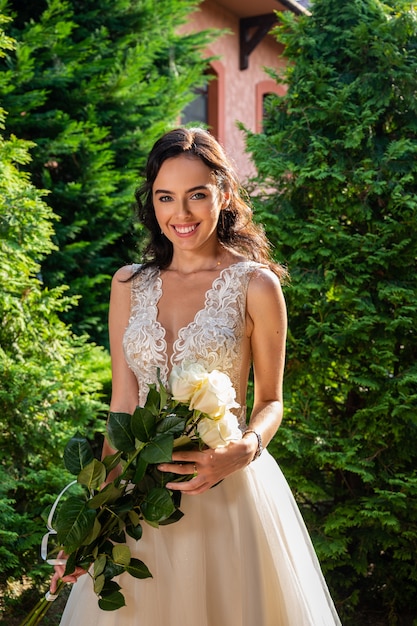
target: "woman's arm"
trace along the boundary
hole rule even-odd
[[[251,281],[248,293],[247,311],[252,321],[251,344],[253,359],[254,381],[254,402],[248,428],[257,432],[261,436],[263,447],[267,446],[279,427],[282,419],[283,411],[283,380],[285,361],[285,348],[287,328],[287,318],[285,301],[278,278],[269,271],[263,270],[258,272],[256,280]],[[255,452],[258,444],[256,436],[250,436],[256,445]]]
[[[123,337],[129,321],[131,306],[131,284],[130,278],[133,270],[132,266],[124,266],[117,271],[112,280],[109,311],[109,333],[112,375],[112,391],[110,405],[110,411],[133,413],[138,403],[138,387],[136,378],[126,361],[123,348]],[[103,445],[102,457],[115,452],[110,446],[106,438]],[[111,480],[115,477],[109,476],[107,480]]]
[[[112,373],[112,393],[110,405],[110,411],[133,412],[138,403],[138,387],[136,378],[126,361],[123,349],[123,337],[129,321],[131,306],[131,281],[125,282],[132,274],[132,266],[126,266],[118,270],[112,280],[109,313],[109,333]]]
[[[110,411],[125,413],[133,413],[138,403],[138,386],[136,378],[126,361],[123,348],[123,336],[129,322],[131,301],[131,293],[132,283],[129,279],[134,269],[129,265],[119,269],[113,277],[110,295],[109,318],[109,331],[112,377],[112,391],[110,403]],[[115,452],[105,438],[103,445],[102,458]],[[107,478],[107,482],[111,482],[117,475],[117,468]]]
[[[132,268],[128,266],[119,269],[113,277],[111,290],[109,316],[109,328],[112,369],[112,393],[110,409],[114,411],[133,413],[138,403],[138,390],[136,378],[128,366],[124,357],[122,342],[124,333],[130,317],[130,301],[131,281],[125,282],[132,274]],[[65,565],[56,565],[54,574],[51,580],[50,591],[55,593],[59,580],[70,583],[75,583],[79,577],[87,572],[78,566],[72,574],[64,577]],[[105,438],[103,446],[102,457],[114,452]],[[107,477],[107,482],[113,480],[117,475],[117,468]],[[66,558],[62,551],[58,557]]]

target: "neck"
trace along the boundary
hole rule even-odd
[[[218,270],[224,261],[225,252],[223,248],[219,248],[214,255],[201,257],[180,257],[178,256],[174,257],[168,271],[175,271],[182,275],[187,275],[205,271],[210,272]]]

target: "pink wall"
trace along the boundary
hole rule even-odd
[[[187,25],[183,27],[183,31],[197,31],[209,28],[228,29],[231,33],[223,35],[215,40],[207,52],[207,56],[220,56],[213,67],[218,71],[219,65],[223,71],[224,83],[222,96],[223,100],[219,110],[220,126],[219,138],[236,165],[241,179],[244,180],[254,173],[254,169],[249,157],[245,152],[244,139],[242,134],[235,125],[238,120],[251,130],[256,131],[261,130],[262,112],[262,94],[266,91],[283,92],[283,88],[277,86],[264,71],[264,67],[282,67],[286,64],[279,56],[282,52],[282,46],[270,35],[266,36],[249,56],[249,67],[245,70],[239,70],[239,17],[214,0],[204,0],[197,11],[191,14]]]

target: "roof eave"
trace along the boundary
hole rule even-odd
[[[295,13],[299,15],[311,15],[311,13],[308,9],[304,7],[295,0],[279,0],[281,4],[282,4]]]

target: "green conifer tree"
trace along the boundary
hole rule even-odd
[[[261,194],[254,199],[274,241],[278,260],[287,262],[292,280],[286,290],[289,312],[289,329],[285,420],[273,446],[296,492],[346,624],[411,624],[416,617],[417,573],[415,557],[417,546],[417,118],[417,17],[413,3],[402,0],[354,0],[342,3],[331,0],[315,0],[311,17],[294,18],[291,14],[282,14],[276,37],[285,44],[289,64],[286,74],[275,78],[289,87],[286,96],[270,98],[263,134],[248,134],[248,148],[256,163]]]
[[[104,419],[99,420],[99,412],[105,413],[101,398],[103,384],[110,379],[109,358],[103,349],[88,343],[86,339],[75,335],[60,319],[60,314],[74,304],[74,299],[64,295],[65,287],[44,288],[40,271],[40,263],[54,248],[52,241],[54,215],[44,200],[45,192],[41,192],[32,185],[28,174],[20,169],[29,162],[28,142],[13,137],[7,141],[0,135],[0,521],[0,592],[2,608],[8,579],[39,574],[39,545],[46,528],[42,516],[43,511],[68,480],[68,475],[63,469],[62,452],[64,445],[77,428],[91,433],[91,429],[104,431]],[[0,49],[10,43],[0,31]],[[4,125],[4,111],[0,108],[0,130]]]
[[[50,190],[48,202],[60,219],[56,225],[55,243],[59,246],[45,261],[42,267],[43,279],[48,286],[69,285],[71,294],[81,295],[79,306],[64,314],[64,320],[72,322],[77,332],[85,332],[104,345],[107,341],[107,317],[110,277],[120,265],[138,259],[138,242],[140,234],[134,224],[133,209],[134,194],[146,156],[156,138],[171,125],[176,124],[182,109],[192,97],[192,88],[202,83],[207,62],[201,53],[209,40],[208,33],[180,35],[178,29],[199,2],[195,0],[40,0],[34,3],[17,0],[0,0],[0,11],[14,18],[7,31],[17,42],[16,52],[8,54],[0,65],[0,98],[7,112],[6,132],[36,143],[29,168],[35,186]]]

